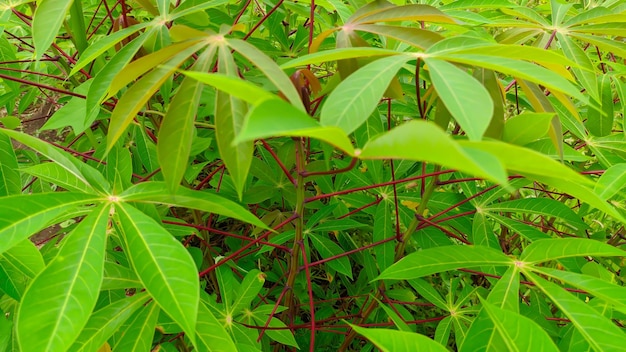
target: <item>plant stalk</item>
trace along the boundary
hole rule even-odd
[[[297,217],[295,221],[295,231],[294,240],[289,263],[287,281],[286,285],[287,291],[285,297],[285,304],[288,308],[287,312],[289,319],[291,325],[297,315],[297,304],[293,290],[296,278],[299,271],[299,266],[301,246],[303,246],[304,224],[305,192],[305,176],[303,175],[306,165],[306,159],[303,140],[299,138],[296,142],[296,172],[297,176],[295,180],[296,196],[296,205],[295,214]]]

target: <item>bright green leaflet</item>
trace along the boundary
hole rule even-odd
[[[35,56],[37,60],[41,59],[44,53],[50,46],[53,42],[58,31],[62,24],[67,12],[72,4],[73,0],[45,0],[40,2],[35,11],[32,25],[33,29],[33,38],[35,49]]]
[[[124,203],[116,205],[116,210],[118,225],[122,231],[124,240],[124,246],[138,276],[151,296],[167,314],[175,320],[188,335],[192,342],[195,340],[195,328],[199,299],[199,279],[194,262],[187,250],[170,234],[154,220],[133,207]]]
[[[186,78],[181,85],[163,119],[159,131],[157,149],[157,154],[162,173],[170,191],[174,191],[179,185],[185,173],[192,146],[195,119],[204,85],[192,78]],[[211,47],[203,53],[194,66],[197,71],[209,70],[215,51],[215,47]]]
[[[264,101],[259,105],[250,110],[246,118],[243,126],[233,143],[236,143],[274,136],[294,136],[309,137],[322,140],[344,151],[350,155],[354,155],[354,148],[351,142],[343,130],[334,126],[322,127],[313,119],[305,113],[297,109],[291,105],[281,100],[276,99]]]
[[[616,164],[607,169],[601,176],[596,183],[594,190],[598,195],[598,196],[604,200],[607,200],[611,198],[616,194],[622,191],[622,190],[626,184],[626,164]]]
[[[449,63],[444,61],[430,58],[425,58],[433,85],[444,105],[467,134],[471,140],[477,141],[481,139],[491,120],[493,112],[493,103],[490,95],[486,88],[468,73]]]
[[[96,303],[102,279],[106,241],[106,229],[110,206],[102,205],[85,218],[66,238],[57,256],[32,282],[22,298],[16,319],[16,331],[20,346],[24,351],[48,351],[67,350],[78,336],[87,322]]]
[[[264,229],[269,229],[266,225],[246,209],[234,202],[218,195],[202,191],[197,191],[181,187],[176,190],[175,193],[169,193],[163,190],[167,189],[165,183],[156,181],[136,184],[128,189],[119,196],[128,202],[140,202],[166,204],[174,206],[186,207],[223,215],[250,223]]]
[[[99,199],[91,195],[63,192],[65,193],[45,193],[29,195],[20,195],[0,197],[0,239],[0,253],[4,252],[36,232],[46,227],[51,221],[56,220],[60,221],[63,217],[68,218],[74,216],[70,212],[75,211],[79,206],[99,201]],[[21,205],[16,208],[16,204]]]
[[[115,331],[127,320],[131,317],[134,312],[142,307],[149,299],[147,292],[142,292],[114,302],[94,312],[76,340],[69,350],[72,352],[88,352],[98,350]]]
[[[498,183],[507,184],[506,174],[499,162],[485,153],[481,155],[483,159],[477,160],[463,149],[442,130],[434,124],[419,120],[413,120],[372,139],[364,146],[362,152],[358,155],[363,159],[403,159],[432,162],[491,180]]]
[[[603,316],[596,310],[559,286],[525,270],[524,271],[525,276],[535,283],[542,292],[551,299],[554,304],[569,318],[588,343],[592,346],[595,351],[617,351],[623,349],[623,343],[626,339],[626,334],[611,321]],[[593,318],[593,324],[586,323]]]
[[[200,351],[233,351],[237,350],[236,346],[222,324],[218,320],[207,306],[202,302],[199,303],[198,316],[196,328],[197,346]]]
[[[386,58],[381,58],[361,68],[342,81],[328,97],[321,111],[320,123],[324,126],[338,126],[347,134],[351,133],[364,123],[377,106],[389,84],[399,70],[412,57],[406,56],[394,56]]]
[[[412,279],[430,275],[435,273],[467,267],[474,267],[494,265],[495,266],[508,266],[513,264],[513,260],[505,255],[501,252],[488,247],[476,246],[464,246],[457,245],[453,246],[448,246],[436,247],[409,254],[381,273],[377,280],[388,279]]]
[[[122,328],[125,332],[113,347],[113,351],[119,352],[128,351],[147,351],[151,349],[155,332],[155,329],[160,310],[159,306],[154,301],[138,309],[132,317],[128,319]]]
[[[354,330],[365,337],[377,346],[382,352],[406,352],[415,351],[417,345],[419,347],[419,351],[430,352],[444,352],[448,351],[447,348],[423,335],[409,332],[386,329],[369,329],[351,325]]]
[[[626,256],[626,251],[620,249],[599,241],[583,238],[558,238],[556,239],[545,239],[535,241],[526,247],[519,259],[525,262],[532,263],[541,262],[563,258],[579,256]]]

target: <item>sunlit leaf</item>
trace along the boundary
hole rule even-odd
[[[513,260],[497,250],[488,247],[476,246],[464,246],[456,245],[454,246],[448,246],[436,247],[409,254],[381,273],[377,280],[388,279],[407,279],[418,278],[440,272],[463,268],[483,266],[508,266],[513,264]]]
[[[96,350],[104,344],[107,340],[127,319],[131,317],[133,313],[149,301],[148,294],[144,292],[118,300],[95,311],[90,317],[85,327],[69,350],[73,352],[87,352]]]
[[[16,319],[17,336],[21,347],[25,350],[67,350],[78,336],[88,320],[97,300],[102,279],[106,241],[106,229],[110,206],[104,205],[96,209],[88,216],[64,239],[63,244],[57,256],[33,281],[22,298]]]
[[[46,1],[41,1],[36,8],[32,23],[33,31],[33,38],[35,49],[35,55],[37,60],[39,60],[54,41],[55,37],[61,26],[69,9],[72,4],[73,0],[51,0]]]
[[[484,86],[466,72],[451,64],[445,61],[428,58],[424,59],[428,67],[429,72],[433,84],[440,98],[448,110],[467,134],[471,140],[480,140],[490,123],[493,113],[493,103],[489,93]]]
[[[604,172],[598,180],[595,186],[594,190],[598,195],[601,199],[608,200],[616,194],[623,190],[626,185],[626,164],[617,164],[612,166]]]
[[[358,156],[365,159],[403,159],[421,161],[426,161],[452,168],[474,175],[486,178],[502,184],[507,184],[506,175],[498,161],[486,154],[472,154],[463,149],[442,130],[434,124],[419,120],[413,120],[379,136],[369,141]]]
[[[404,352],[415,351],[416,346],[419,346],[420,351],[431,352],[443,352],[448,351],[446,347],[438,343],[423,335],[409,332],[386,329],[382,329],[364,328],[353,325],[351,325],[354,330],[368,339],[383,352]]]
[[[561,238],[557,239],[546,239],[535,241],[526,247],[521,256],[520,259],[526,262],[532,263],[541,262],[562,258],[578,256],[626,256],[626,251],[617,248],[602,242],[583,238]]]
[[[622,343],[626,338],[626,334],[610,320],[602,315],[596,310],[585,303],[577,297],[566,291],[561,287],[525,270],[524,275],[529,278],[545,295],[549,297],[552,301],[573,324],[595,351],[613,351],[622,349],[623,345]],[[588,323],[593,320],[592,324]]]
[[[241,130],[234,142],[247,141],[275,136],[298,136],[316,138],[335,146],[351,155],[354,155],[354,147],[344,131],[337,127],[333,126],[323,127],[304,112],[298,110],[291,105],[281,100],[276,99],[266,101],[251,109],[248,114]]]
[[[51,193],[31,194],[0,197],[0,239],[0,254],[33,234],[49,225],[51,221],[72,217],[71,212],[76,210],[80,206],[92,203],[99,200],[92,195],[62,192]]]
[[[351,133],[364,123],[376,107],[380,99],[399,69],[411,58],[407,56],[391,56],[393,57],[379,59],[361,68],[342,81],[329,96],[321,111],[320,123],[324,126],[338,126],[347,134]]]
[[[138,276],[151,296],[168,315],[175,320],[194,342],[199,298],[199,280],[194,262],[188,251],[170,234],[154,220],[131,206],[123,203],[116,206],[119,226],[123,233],[125,250]]]

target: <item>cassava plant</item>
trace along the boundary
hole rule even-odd
[[[256,1],[216,0],[5,0],[0,6],[0,292],[0,351],[373,351],[626,351],[626,296],[624,264],[626,240],[626,133],[626,4],[618,0],[577,1],[539,0],[278,0]]]

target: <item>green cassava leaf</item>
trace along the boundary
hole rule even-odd
[[[329,96],[321,111],[320,123],[324,126],[336,126],[341,128],[346,134],[350,134],[366,121],[378,104],[388,86],[398,71],[412,57],[400,55],[379,59],[361,68],[342,81]]]
[[[202,191],[197,191],[181,187],[176,189],[175,193],[168,193],[165,183],[156,181],[136,184],[128,189],[119,196],[128,202],[135,202],[165,204],[173,206],[185,207],[223,215],[244,221],[265,229],[269,228],[250,212],[239,204],[215,194]]]
[[[503,184],[507,184],[506,174],[499,162],[485,153],[473,153],[468,149],[463,149],[442,130],[434,124],[419,120],[413,120],[374,138],[367,143],[359,155],[363,159],[402,159],[432,162],[491,180]]]
[[[147,27],[151,23],[147,22],[133,25],[110,34],[87,47],[85,51],[81,53],[80,57],[69,74],[71,77],[91,62],[96,59],[116,44],[140,30]]]
[[[617,248],[602,242],[583,238],[560,238],[556,239],[546,239],[535,241],[526,247],[519,259],[530,263],[536,263],[563,258],[579,256],[626,256],[626,251]]]
[[[31,194],[0,197],[0,239],[0,254],[42,229],[49,225],[54,221],[59,221],[72,217],[72,212],[84,205],[91,204],[100,200],[96,196],[76,193],[62,192],[51,193]],[[19,203],[19,207],[15,206]]]
[[[32,26],[33,30],[33,38],[35,49],[35,55],[37,60],[41,59],[44,53],[54,41],[55,37],[59,30],[73,1],[74,0],[48,0],[46,1],[42,1],[37,7],[34,14]]]
[[[487,351],[502,349],[510,351],[560,351],[545,330],[532,320],[517,313],[500,308],[483,300],[483,308],[486,312],[493,325],[493,329],[484,329],[476,334],[471,334],[467,341],[463,344],[462,351],[489,350]],[[490,345],[490,342],[497,340],[492,336],[487,336],[488,333],[500,335],[498,340],[502,342],[502,346]]]
[[[197,80],[190,78],[186,78],[181,85],[163,119],[158,137],[157,154],[164,178],[170,191],[174,191],[179,185],[185,173],[192,146],[195,118],[200,102],[203,85]],[[196,70],[201,71],[208,70],[212,63],[215,52],[214,47],[210,47],[199,59],[194,66]]]
[[[598,195],[598,196],[604,200],[607,200],[611,198],[622,190],[626,184],[626,164],[616,164],[607,169],[598,180],[595,186],[594,190]]]
[[[509,266],[513,264],[513,260],[497,250],[488,247],[476,246],[464,246],[457,245],[451,246],[434,247],[410,254],[403,258],[381,273],[377,280],[388,279],[412,279],[430,275],[436,273],[462,268],[470,267],[489,266]]]
[[[222,324],[218,320],[207,306],[202,302],[199,303],[198,316],[196,328],[198,347],[200,351],[231,351],[238,350],[236,346]]]
[[[139,309],[150,300],[147,293],[142,292],[131,296],[120,299],[95,311],[90,317],[84,328],[69,350],[72,352],[85,352],[97,350],[104,345],[108,338],[116,332],[122,325],[127,320],[131,317],[133,313]]]
[[[483,210],[491,212],[512,212],[529,213],[543,215],[549,217],[556,217],[563,220],[565,224],[578,230],[588,228],[580,216],[563,203],[549,198],[524,198],[497,203],[484,207]]]
[[[11,144],[11,142],[8,136],[0,133],[0,196],[5,196],[13,194],[19,194],[22,192],[21,181],[18,169],[18,164],[16,156]]]
[[[425,336],[420,334],[410,332],[387,329],[380,329],[364,328],[353,325],[351,325],[354,330],[368,339],[377,347],[382,351],[387,352],[402,352],[415,351],[416,346],[419,346],[419,351],[446,352],[447,348]]]
[[[543,267],[534,266],[532,270],[538,273],[549,276],[583,290],[609,303],[617,310],[622,312],[626,312],[626,288],[589,275]]]
[[[467,134],[471,140],[480,140],[487,129],[491,120],[494,108],[492,99],[487,89],[474,78],[466,72],[455,66],[445,61],[429,58],[425,58],[433,85],[443,103],[451,114]]]
[[[505,142],[519,145],[523,145],[539,139],[546,136],[549,130],[554,113],[524,113],[507,119],[504,127],[503,140]]]
[[[232,305],[228,310],[228,314],[235,316],[240,313],[245,309],[248,309],[252,301],[259,293],[265,282],[265,275],[258,270],[254,269],[247,273],[242,282],[236,295],[236,297]]]
[[[247,116],[243,126],[233,143],[237,143],[275,136],[309,137],[322,140],[344,151],[350,155],[354,155],[354,148],[350,140],[341,128],[333,126],[321,126],[313,119],[305,113],[297,109],[291,105],[281,100],[276,99],[265,101],[250,110]]]
[[[626,338],[626,334],[611,321],[596,310],[581,300],[577,297],[566,291],[561,287],[525,270],[524,275],[538,287],[560,310],[573,324],[595,351],[615,351],[624,348],[622,343]],[[588,321],[593,321],[592,325]]]
[[[122,203],[115,206],[118,225],[123,234],[125,250],[139,278],[150,295],[169,316],[188,334],[190,339],[194,342],[199,299],[199,279],[194,262],[188,251],[170,234],[154,220],[130,205]]]
[[[283,69],[287,69],[310,64],[318,64],[331,61],[335,61],[347,59],[372,57],[381,56],[397,56],[397,51],[385,49],[368,47],[349,47],[347,48],[342,48],[326,50],[305,55],[293,59],[279,66]]]
[[[97,300],[102,279],[106,242],[106,229],[110,206],[104,205],[97,208],[78,225],[65,239],[57,256],[32,282],[22,298],[16,319],[16,332],[21,348],[25,350],[67,350],[78,336],[88,320]]]
[[[119,340],[118,339],[113,347],[113,351],[146,351],[151,349],[155,332],[155,329],[160,310],[158,304],[151,302],[137,310],[125,323],[122,327],[124,333]]]
[[[334,242],[323,235],[319,234],[313,234],[307,237],[310,239],[313,246],[319,253],[322,259],[329,258],[340,254],[344,252],[342,248]],[[327,265],[338,272],[343,274],[352,279],[352,267],[347,256],[343,256],[327,262]]]

